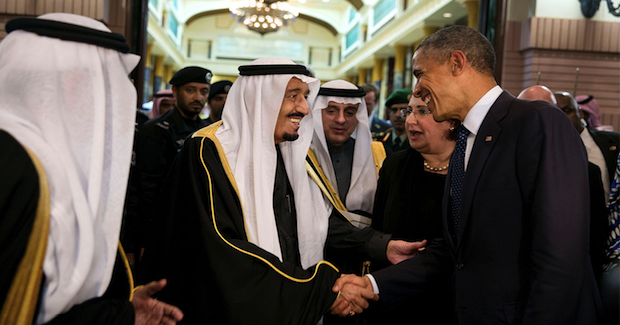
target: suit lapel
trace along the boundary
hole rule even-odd
[[[475,191],[478,181],[486,163],[498,139],[501,132],[501,128],[498,123],[502,119],[507,115],[510,104],[515,97],[504,91],[490,108],[477,133],[467,166],[462,190],[461,205],[461,214],[459,218],[459,231],[457,235],[457,247],[462,241],[464,233],[467,227]]]

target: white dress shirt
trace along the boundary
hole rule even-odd
[[[470,132],[469,137],[468,135],[464,163],[464,170],[467,170],[468,163],[477,134],[483,121],[491,107],[504,90],[499,86],[495,86],[486,93],[469,111],[462,123]]]

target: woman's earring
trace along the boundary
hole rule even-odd
[[[454,125],[453,127],[452,125],[449,129],[450,131],[454,131],[455,129]]]

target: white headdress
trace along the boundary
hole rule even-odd
[[[326,140],[321,115],[321,110],[327,107],[330,101],[346,104],[359,104],[356,116],[358,124],[352,136],[356,140],[355,143],[350,185],[345,204],[349,211],[360,210],[372,213],[375,192],[378,178],[371,148],[372,138],[368,125],[366,105],[363,97],[325,96],[319,94],[313,107],[315,132],[311,147],[331,184],[338,190],[338,185]],[[323,84],[321,89],[358,90],[358,87],[344,80],[335,80]]]
[[[308,84],[310,92],[308,100],[309,107],[318,93],[319,81],[302,74],[287,74],[241,75],[234,83],[229,92],[222,118],[223,123],[215,134],[221,143],[239,190],[249,241],[282,259],[281,251],[273,208],[273,194],[277,159],[274,136],[274,132],[278,116],[288,82],[294,77]],[[286,141],[279,144],[286,169],[294,194],[296,210],[299,245],[302,267],[307,268],[323,260],[323,249],[327,234],[330,209],[319,188],[308,175],[305,166],[305,158],[311,142],[313,130],[313,116],[310,108],[309,114],[302,119],[298,133],[300,137],[294,141]],[[297,65],[289,60],[274,58],[264,58],[252,62],[251,65]]]
[[[0,128],[5,130],[36,155],[45,169],[50,186],[50,230],[44,264],[45,281],[41,311],[36,319],[38,323],[47,322],[60,313],[66,312],[74,305],[102,295],[108,287],[116,257],[125,193],[129,170],[136,109],[136,91],[127,76],[139,60],[137,56],[98,46],[42,36],[23,30],[14,30],[0,44]],[[89,18],[70,14],[45,14],[38,19],[63,22],[109,33],[109,29],[102,23]]]

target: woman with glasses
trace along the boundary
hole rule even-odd
[[[424,102],[419,98],[411,97],[407,108],[401,110],[401,114],[406,120],[406,131],[411,149],[396,152],[386,159],[380,172],[375,200],[372,227],[378,230],[392,234],[394,239],[402,239],[412,241],[428,240],[429,244],[436,240],[442,240],[443,236],[442,217],[442,203],[445,181],[451,154],[455,147],[457,121],[436,122]],[[418,301],[410,301],[398,307],[388,306],[377,306],[374,313],[369,314],[369,324],[399,324],[404,319],[412,319],[421,324],[446,324],[451,322],[453,306],[450,282],[447,277],[441,284],[430,289],[428,294]],[[372,272],[388,265],[371,265]]]

